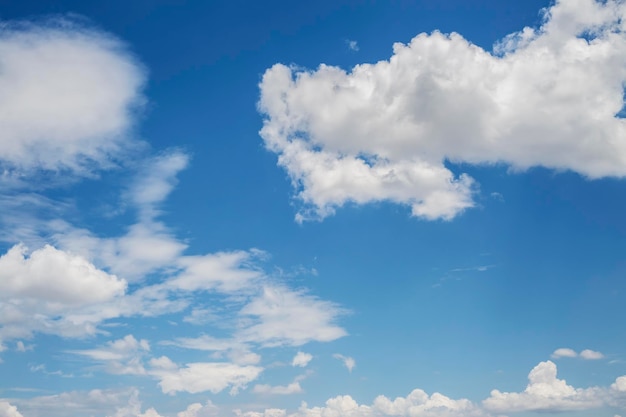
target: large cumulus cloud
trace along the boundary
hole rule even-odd
[[[377,63],[357,65],[348,72],[338,67],[323,65],[312,71],[277,64],[266,71],[261,82],[259,108],[265,117],[261,135],[267,148],[279,155],[278,163],[288,171],[303,206],[296,219],[324,218],[345,204],[386,200],[411,206],[413,215],[428,219],[450,219],[473,204],[475,182],[465,174],[454,175],[446,165],[446,161],[480,164],[502,163],[519,170],[535,166],[574,171],[590,178],[626,176],[626,121],[619,116],[623,106],[623,87],[626,80],[626,4],[616,1],[560,0],[544,12],[543,24],[538,28],[526,28],[505,38],[488,51],[474,45],[458,34],[419,34],[407,44],[395,43],[392,58]]]

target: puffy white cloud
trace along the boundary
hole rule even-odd
[[[300,351],[294,356],[291,365],[295,367],[306,367],[308,364],[313,358],[311,354]]]
[[[521,393],[512,393],[493,390],[490,397],[483,401],[483,405],[489,410],[496,412],[540,411],[552,411],[550,412],[580,410],[598,408],[605,404],[605,390],[595,387],[583,389],[570,386],[563,380],[557,378],[557,367],[552,361],[546,361],[538,364],[528,375],[529,382],[525,390]]]
[[[31,253],[27,257],[27,248],[22,245],[16,245],[0,258],[0,297],[5,300],[14,297],[32,298],[45,303],[51,311],[66,305],[78,306],[106,301],[124,293],[127,285],[125,281],[98,269],[82,257],[70,254],[48,245]]]
[[[278,164],[288,171],[303,207],[296,219],[324,218],[346,203],[360,204],[384,200],[410,205],[413,215],[428,219],[449,219],[472,205],[473,180],[463,174],[456,176],[445,166],[445,161],[479,164],[504,163],[518,170],[538,166],[559,170],[572,170],[591,178],[626,175],[626,120],[617,116],[623,106],[623,86],[626,81],[626,3],[614,0],[560,0],[546,10],[543,24],[538,29],[526,28],[505,38],[490,52],[470,43],[458,34],[419,34],[408,44],[395,43],[390,60],[355,66],[350,72],[328,65],[309,71],[277,64],[266,71],[260,84],[259,110],[266,117],[260,133],[268,149],[278,154]]]
[[[252,324],[244,328],[237,334],[236,338],[248,342],[253,342],[268,346],[290,345],[299,346],[312,341],[328,342],[337,339],[346,335],[345,330],[334,324],[335,319],[342,311],[334,304],[304,293],[293,291],[285,287],[265,285],[262,294],[256,297],[241,309],[240,316],[253,320]]]
[[[334,356],[333,357],[342,361],[344,365],[348,370],[351,373],[356,364],[355,360],[351,357],[348,357],[337,353],[332,355]]]
[[[303,391],[298,381],[297,381],[284,386],[282,385],[273,386],[266,384],[258,384],[254,386],[253,391],[255,393],[261,394],[282,395],[288,395],[298,393],[302,393]]]
[[[565,357],[572,358],[576,357],[578,356],[577,352],[572,349],[568,348],[559,348],[554,351],[551,355],[552,358],[556,359]]]
[[[211,417],[220,415],[219,412],[219,408],[216,406],[209,400],[203,405],[200,403],[194,403],[189,405],[186,410],[177,413],[177,417]]]
[[[180,391],[192,393],[207,392],[218,393],[231,386],[230,394],[234,395],[241,389],[246,387],[248,383],[256,379],[264,368],[253,366],[240,366],[235,364],[222,362],[188,363],[185,368],[180,368],[165,356],[151,361],[152,369],[150,373],[160,379],[159,385],[164,393],[174,394]]]
[[[16,245],[0,258],[0,335],[6,338],[27,337],[36,331],[58,334],[66,336],[82,336],[96,332],[95,325],[106,317],[106,311],[97,311],[100,306],[119,299],[124,296],[127,285],[125,281],[98,269],[84,258],[47,246],[27,254],[27,249],[22,245]]]
[[[0,417],[23,417],[21,413],[17,410],[17,407],[12,405],[9,403],[5,401],[0,401]]]
[[[554,351],[551,355],[552,359],[557,359],[566,357],[569,358],[574,358],[579,357],[586,360],[596,360],[604,358],[604,355],[600,352],[586,349],[578,353],[572,349],[568,348],[559,348]]]
[[[384,396],[380,396],[375,399],[373,407],[377,414],[388,415],[395,415],[417,417],[434,417],[445,416],[447,417],[460,416],[468,417],[485,415],[485,412],[470,401],[466,399],[455,400],[439,393],[434,393],[430,396],[422,390],[416,389],[410,393],[407,397],[401,397],[397,398],[393,401]]]
[[[464,399],[456,400],[451,399],[439,393],[435,393],[430,396],[420,389],[412,391],[407,397],[401,397],[391,400],[384,396],[377,397],[372,405],[359,405],[350,395],[340,396],[328,400],[324,407],[310,407],[304,402],[297,412],[289,415],[291,417],[362,417],[395,416],[418,417],[471,417],[488,416],[485,412],[468,400]]]
[[[622,376],[617,378],[614,384],[612,384],[611,388],[616,391],[621,392],[626,392],[626,376]]]
[[[112,158],[132,144],[129,137],[133,122],[133,114],[144,101],[141,92],[144,82],[144,72],[123,44],[108,34],[84,27],[67,19],[57,19],[39,23],[3,23],[0,32],[0,92],[0,123],[3,127],[0,133],[0,164],[6,168],[23,170],[36,169],[88,171],[92,165],[106,166]]]

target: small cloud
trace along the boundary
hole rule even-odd
[[[295,356],[292,361],[291,365],[295,367],[297,366],[300,367],[306,367],[313,357],[311,354],[299,351]]]
[[[304,392],[303,391],[299,383],[297,381],[285,386],[273,386],[265,384],[257,384],[253,389],[253,393],[263,394],[286,395]]]
[[[585,360],[596,360],[604,358],[604,355],[600,352],[586,349],[578,353],[572,349],[568,348],[559,348],[553,352],[551,356],[553,359],[557,359],[566,357],[570,358],[574,358],[578,357]]]
[[[479,272],[483,272],[495,267],[497,265],[480,265],[476,266],[461,268],[456,268],[451,270],[451,272],[473,272],[471,271]]]
[[[347,38],[346,43],[350,49],[350,50],[355,51],[359,51],[359,47],[357,41],[348,39]]]
[[[34,349],[34,345],[25,345],[22,341],[18,341],[16,344],[16,349],[18,352],[22,352],[31,351]]]
[[[343,361],[344,365],[348,370],[351,373],[356,364],[355,360],[351,357],[349,357],[339,354],[335,354],[334,353],[333,358],[338,359]]]
[[[554,351],[551,356],[553,359],[557,359],[565,357],[573,358],[578,356],[576,352],[573,350],[569,348],[559,348]]]
[[[589,360],[598,360],[604,358],[604,356],[601,352],[595,351],[588,349],[586,349],[581,352],[579,356],[584,359]]]

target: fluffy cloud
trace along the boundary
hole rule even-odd
[[[560,0],[546,10],[543,24],[538,29],[526,28],[505,38],[490,52],[470,43],[458,34],[420,34],[407,45],[396,43],[390,60],[355,66],[350,72],[328,65],[309,71],[277,64],[266,71],[260,84],[259,110],[266,117],[260,133],[268,149],[279,155],[278,163],[288,171],[303,207],[296,219],[324,218],[346,203],[364,203],[386,200],[411,206],[413,215],[428,219],[449,219],[472,205],[473,180],[464,174],[456,175],[445,165],[446,161],[480,164],[504,163],[516,169],[542,166],[558,170],[572,170],[590,178],[626,175],[626,120],[616,116],[623,107],[623,87],[626,75],[626,3],[614,0]]]
[[[35,169],[85,171],[94,164],[102,166],[109,164],[111,157],[128,148],[130,131],[133,124],[133,114],[144,101],[141,92],[144,82],[144,72],[121,43],[108,34],[84,27],[65,18],[39,23],[3,23],[0,29],[0,91],[0,123],[3,127],[0,133],[0,165],[6,169],[30,170]]]
[[[421,390],[415,390],[406,397],[401,397],[391,400],[384,396],[377,397],[372,405],[360,405],[350,396],[339,396],[328,400],[324,407],[309,407],[304,403],[296,413],[290,415],[290,417],[361,417],[390,416],[425,417],[479,417],[487,414],[467,399],[454,400],[436,392],[430,396]]]
[[[248,383],[256,379],[264,368],[253,366],[240,366],[235,364],[222,362],[193,363],[187,364],[185,368],[180,368],[165,356],[151,361],[153,368],[151,373],[160,379],[159,385],[164,393],[174,394],[180,391],[192,393],[207,392],[218,393],[231,386],[230,394],[235,394],[241,389],[246,387]]]
[[[572,358],[576,357],[578,356],[577,352],[572,349],[568,348],[559,348],[554,351],[551,355],[552,358],[557,359],[565,357]]]
[[[552,361],[546,361],[538,364],[528,375],[529,382],[523,393],[510,393],[493,390],[490,397],[483,401],[485,408],[495,412],[544,411],[568,411],[598,408],[605,404],[605,390],[594,387],[585,389],[572,387],[563,380],[557,378],[557,367]]]
[[[96,332],[94,325],[106,317],[106,312],[97,310],[100,305],[119,299],[124,296],[127,285],[125,281],[98,269],[84,258],[47,246],[27,254],[27,249],[21,245],[16,245],[0,258],[0,335],[6,338],[27,337],[34,331],[39,331],[70,336],[82,336]]]
[[[291,365],[295,367],[306,367],[308,364],[313,358],[311,354],[299,351],[294,357],[292,361]]]
[[[584,350],[580,352],[580,357],[587,360],[596,360],[604,358],[604,356],[601,352],[595,351],[588,349]]]
[[[5,401],[0,401],[0,417],[24,417],[19,412],[16,407]]]
[[[177,417],[211,417],[219,415],[219,408],[217,407],[209,400],[203,405],[200,403],[194,403],[189,405],[186,410],[177,413]]]
[[[578,353],[572,349],[568,348],[559,348],[554,351],[550,356],[554,359],[565,358],[563,357],[572,358],[579,357],[586,360],[596,360],[604,358],[604,355],[600,352],[586,349]]]

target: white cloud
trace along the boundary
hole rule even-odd
[[[575,388],[569,385],[563,380],[557,378],[557,367],[552,361],[546,361],[538,364],[528,375],[529,382],[525,390],[521,393],[512,393],[493,390],[490,397],[484,400],[483,404],[488,410],[502,413],[526,411],[548,411],[552,412],[582,410],[602,407],[605,402],[605,390],[596,387],[588,388]]]
[[[604,356],[601,352],[595,351],[588,349],[584,350],[580,352],[580,357],[587,360],[596,360],[604,358]]]
[[[296,219],[324,218],[346,203],[362,204],[385,200],[410,206],[413,215],[428,219],[449,219],[473,205],[472,196],[475,189],[471,177],[453,174],[444,161],[478,164],[504,163],[519,171],[538,165],[557,170],[572,170],[590,178],[626,176],[626,120],[615,116],[623,106],[623,86],[626,81],[626,29],[623,24],[626,13],[626,3],[613,0],[560,0],[546,10],[544,23],[537,29],[526,28],[505,38],[492,53],[470,43],[458,34],[419,34],[407,45],[396,43],[390,60],[355,66],[350,72],[322,64],[316,71],[307,71],[278,64],[267,70],[260,85],[259,111],[266,117],[260,133],[268,149],[278,154],[278,164],[287,170],[303,206]]]
[[[47,246],[27,254],[27,249],[21,245],[16,245],[0,258],[0,335],[5,338],[28,337],[35,331],[71,336],[82,336],[95,333],[95,324],[107,317],[105,311],[94,312],[104,304],[124,297],[127,285],[125,281],[98,269],[84,258]]]
[[[566,357],[569,358],[574,358],[579,357],[586,360],[598,360],[604,358],[604,355],[600,352],[586,349],[578,353],[572,349],[568,348],[559,348],[554,351],[551,355],[552,359],[557,359]]]
[[[285,287],[271,286],[263,286],[262,294],[243,307],[239,314],[243,317],[251,319],[253,324],[244,328],[237,334],[236,338],[243,341],[259,343],[265,346],[275,346],[284,345],[299,346],[312,341],[328,342],[337,339],[346,335],[345,330],[334,324],[335,319],[342,311],[334,304],[304,293],[293,291]]]
[[[303,392],[299,382],[296,381],[285,386],[277,385],[279,386],[273,386],[266,384],[258,384],[254,386],[253,391],[255,393],[261,394],[280,395],[287,395],[299,393]]]
[[[62,392],[57,394],[27,398],[15,399],[14,402],[27,417],[54,417],[98,415],[100,416],[120,410],[120,414],[115,414],[114,417],[140,417],[139,412],[138,391],[132,387],[122,389],[95,389],[88,391],[78,391]],[[123,409],[128,411],[132,408],[138,412],[133,414],[129,412],[123,413]]]
[[[180,368],[165,356],[151,361],[152,369],[150,373],[160,379],[159,385],[164,393],[173,394],[180,391],[192,393],[207,392],[218,393],[229,387],[231,395],[246,387],[248,383],[256,379],[264,368],[256,366],[240,366],[235,364],[222,362],[188,363],[185,368]]]
[[[173,288],[187,291],[206,290],[215,290],[223,293],[234,292],[240,292],[251,287],[251,281],[256,280],[262,276],[261,271],[255,270],[252,265],[253,261],[263,255],[262,251],[247,251],[221,252],[199,256],[191,256],[181,257],[178,263],[183,270],[173,279],[169,281],[168,285]]]
[[[344,365],[348,370],[351,373],[356,364],[355,360],[351,357],[348,357],[337,353],[332,355],[334,356],[333,357],[342,361]]]
[[[21,413],[16,409],[18,408],[5,401],[0,401],[0,417],[23,417]]]
[[[292,361],[291,365],[295,367],[306,367],[308,364],[313,358],[311,354],[299,351],[294,357]]]
[[[8,169],[28,170],[33,169],[89,171],[93,165],[107,166],[112,158],[133,144],[129,138],[133,124],[133,114],[144,101],[141,92],[144,82],[144,71],[121,43],[108,34],[84,27],[66,19],[56,19],[41,23],[4,23],[0,29],[0,89],[3,93],[0,98],[0,123],[3,127],[0,133],[0,165]]]
[[[551,357],[555,359],[563,358],[564,357],[573,358],[578,356],[577,352],[572,349],[568,348],[560,348],[556,350],[552,353]]]
[[[130,281],[142,281],[147,274],[166,269],[175,269],[184,267],[176,265],[187,245],[176,238],[166,225],[155,219],[160,213],[158,206],[169,194],[177,182],[176,175],[188,165],[189,156],[179,151],[173,150],[156,157],[143,161],[125,196],[137,211],[138,221],[129,226],[125,234],[115,237],[100,237],[87,230],[74,227],[66,222],[58,220],[49,222],[46,226],[49,228],[54,240],[59,246],[92,260],[97,264]]]
[[[188,155],[178,150],[171,150],[144,162],[142,168],[128,191],[128,199],[139,209],[140,218],[145,221],[150,220],[157,216],[160,213],[154,209],[158,204],[164,201],[178,183],[177,178],[178,173],[187,168],[190,159]]]
[[[216,406],[209,400],[203,405],[200,403],[194,403],[189,405],[186,410],[181,412],[177,413],[177,417],[208,417],[219,416],[219,408]]]
[[[478,417],[487,415],[484,411],[466,399],[454,400],[438,393],[429,395],[418,389],[412,392],[406,397],[401,397],[391,400],[384,396],[377,397],[372,405],[359,405],[350,395],[340,396],[328,400],[324,407],[310,407],[305,403],[294,413],[288,416],[293,417],[368,417],[391,416],[422,417]]]
[[[150,351],[150,347],[148,341],[144,339],[138,340],[132,335],[127,335],[123,338],[108,342],[106,346],[97,349],[77,350],[67,351],[70,353],[81,355],[105,364],[105,368],[107,372],[115,374],[125,374],[140,375],[146,373],[142,361],[142,357],[145,353]]]
[[[277,409],[273,408],[271,409],[267,409],[262,412],[255,412],[253,411],[243,412],[240,410],[234,410],[236,416],[239,417],[286,417],[286,411],[282,409]]]

